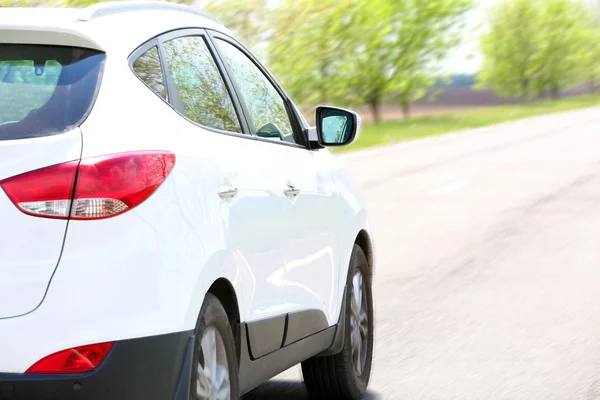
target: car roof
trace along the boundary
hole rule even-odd
[[[231,34],[219,21],[197,8],[171,3],[155,1],[151,2],[141,1],[119,1],[96,4],[83,9],[67,8],[0,8],[0,43],[11,43],[60,44],[93,48],[108,52],[131,52],[148,40],[168,31],[187,28],[203,28],[216,30],[227,34]]]

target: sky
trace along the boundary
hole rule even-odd
[[[449,56],[444,65],[444,69],[449,73],[476,73],[481,65],[481,56],[478,49],[479,39],[476,29],[485,21],[486,14],[488,9],[500,0],[476,0],[476,7],[470,11],[466,18],[467,19],[465,33],[464,43],[453,51]]]

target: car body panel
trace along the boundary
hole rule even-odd
[[[0,191],[0,319],[18,316],[30,312],[38,306],[44,297],[49,282],[59,260],[67,224],[67,220],[61,220],[32,217],[21,212],[10,200],[1,188]],[[0,141],[0,180],[41,168],[65,162],[79,159],[81,151],[81,134],[78,128],[66,133],[42,138]]]
[[[301,192],[295,197],[287,199],[286,208],[288,247],[285,276],[287,297],[290,311],[313,309],[321,310],[327,317],[330,326],[337,322],[337,316],[332,311],[337,300],[336,294],[338,282],[336,278],[341,272],[338,267],[339,250],[338,239],[340,233],[337,229],[340,215],[339,205],[334,176],[329,160],[331,156],[328,152],[311,152],[305,149],[288,151],[288,162],[282,167],[286,168],[289,181]]]

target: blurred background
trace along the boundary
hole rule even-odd
[[[537,103],[543,100],[556,100],[594,92],[600,84],[600,8],[599,0],[259,0],[184,0],[180,2],[203,8],[221,20],[270,67],[311,121],[314,105],[325,103],[351,107],[360,111],[364,119],[374,125],[390,120],[395,123],[367,127],[361,141],[353,148],[436,134],[451,130],[485,125],[513,118],[596,103],[597,97],[586,97],[570,101]],[[85,7],[96,0],[0,0],[0,6],[62,6]],[[509,104],[513,107],[470,113],[462,111],[476,107],[490,107]]]

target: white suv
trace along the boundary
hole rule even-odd
[[[355,140],[360,121],[356,113],[333,107],[317,107],[315,128],[310,128],[288,96],[264,66],[217,21],[193,8],[165,3],[107,3],[84,9],[1,9],[0,18],[0,399],[78,399],[97,400],[234,399],[301,361],[306,388],[316,397],[357,399],[365,392],[371,372],[373,344],[373,309],[371,283],[374,256],[364,203],[341,165],[324,147],[345,145]]]

